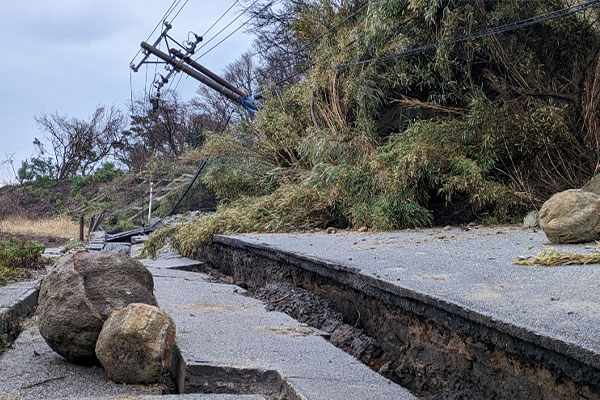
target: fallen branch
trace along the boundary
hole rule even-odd
[[[37,386],[50,382],[66,378],[66,376],[59,376],[61,377],[56,377],[47,379],[36,383],[24,386],[21,386],[20,390],[27,389]]]
[[[276,304],[290,297],[291,295],[292,294],[287,294],[287,295],[275,300],[268,302],[268,304]]]
[[[358,316],[358,317],[354,325],[345,331],[342,335],[343,336],[344,336],[349,332],[357,327],[361,318],[361,315],[359,310],[357,310]]]

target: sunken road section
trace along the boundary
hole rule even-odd
[[[422,398],[441,399],[467,398],[524,399],[600,399],[600,312],[600,266],[576,266],[556,268],[524,267],[512,265],[512,260],[525,251],[533,255],[549,244],[543,233],[508,227],[474,229],[434,229],[377,234],[368,233],[314,234],[276,234],[217,236],[199,252],[198,258],[221,273],[232,276],[236,284],[255,292],[271,284],[284,283],[316,294],[342,314],[347,322],[372,338],[380,351],[365,363]],[[562,246],[571,251],[586,251],[585,246]]]

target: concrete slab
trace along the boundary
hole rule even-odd
[[[9,334],[13,333],[22,320],[33,314],[37,303],[38,289],[39,281],[28,281],[15,283],[0,287],[0,335]]]
[[[59,247],[57,248],[46,248],[44,251],[43,256],[47,258],[60,258],[65,252],[65,248],[63,247]]]
[[[128,243],[105,243],[103,249],[105,251],[109,251],[122,254],[129,255],[131,245]]]
[[[50,349],[35,326],[31,326],[22,332],[14,343],[14,347],[6,351],[0,358],[0,370],[2,374],[0,381],[0,400],[74,399],[123,396],[160,394],[162,389],[160,385],[145,386],[116,384],[111,382],[102,368],[98,367],[85,367],[71,364]],[[129,399],[133,397],[120,397]]]
[[[106,397],[100,397],[82,398],[88,400],[94,399],[95,400],[264,400],[264,397],[253,395],[243,395],[221,394],[184,394],[180,395],[173,395],[139,396],[135,396],[127,395],[129,396]]]
[[[144,243],[148,238],[148,236],[146,235],[137,235],[139,236],[135,236],[131,237],[131,243],[132,245]]]
[[[157,262],[145,261],[155,278],[155,293],[161,307],[173,317],[177,327],[177,342],[181,356],[179,370],[187,372],[180,375],[178,383],[181,391],[225,392],[234,390],[240,393],[275,395],[283,390],[290,398],[314,400],[357,399],[415,399],[407,390],[382,377],[351,356],[329,343],[314,330],[302,325],[283,313],[266,311],[263,302],[244,296],[244,290],[235,286],[203,281],[202,274],[171,270],[179,275],[175,284],[171,276],[164,276],[165,269]],[[170,260],[168,269],[175,263]]]
[[[148,259],[140,260],[144,265],[151,268],[166,269],[177,269],[190,271],[199,270],[203,267],[204,263],[200,261],[187,258],[177,255],[176,257],[171,254],[167,254],[166,256],[156,260]]]
[[[103,242],[101,243],[90,243],[85,246],[86,249],[92,251],[102,251],[104,248],[104,244]]]
[[[415,230],[389,233],[287,234],[255,234],[224,236],[215,236],[214,241],[225,245],[256,249],[276,258],[288,257],[295,260],[309,260],[322,269],[319,273],[338,277],[343,276],[344,282],[362,290],[372,285],[396,295],[415,299],[552,350],[572,357],[596,368],[600,368],[600,265],[557,267],[553,268],[516,266],[511,262],[520,255],[533,255],[548,247],[571,251],[589,251],[597,246],[581,245],[552,246],[542,232],[527,231],[514,227],[492,227],[465,231],[459,228]]]

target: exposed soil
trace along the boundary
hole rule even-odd
[[[68,241],[67,239],[49,236],[30,235],[16,234],[12,233],[8,233],[0,231],[0,240],[7,240],[13,238],[19,239],[25,241],[36,241],[42,244],[46,247],[57,247],[64,246]]]
[[[346,322],[343,315],[335,310],[335,306],[327,300],[313,293],[286,283],[273,283],[249,293],[267,303],[266,310],[283,312],[291,316],[298,321],[322,330],[330,335],[330,340],[335,346],[344,350],[375,370],[385,374],[385,370],[389,362],[385,353],[375,340],[366,334],[360,327],[360,316],[358,312],[356,320],[351,323]]]
[[[447,400],[493,398],[498,399],[600,399],[600,375],[596,369],[571,358],[542,348],[412,299],[391,296],[370,286],[363,291],[343,284],[335,279],[312,272],[315,267],[302,260],[292,264],[286,257],[270,258],[246,249],[237,249],[214,243],[199,251],[207,267],[217,269],[220,276],[229,275],[225,280],[239,285],[269,303],[271,309],[285,312],[300,321],[330,333],[332,343],[352,354],[375,370],[424,399]],[[344,273],[329,271],[336,276]]]

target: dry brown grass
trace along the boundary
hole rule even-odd
[[[552,267],[556,266],[600,264],[600,242],[597,242],[599,247],[590,253],[585,253],[563,252],[553,248],[546,249],[537,255],[522,259],[514,260],[514,265]]]
[[[50,219],[37,219],[35,220],[17,217],[11,217],[0,220],[0,232],[11,234],[29,236],[33,237],[38,236],[51,237],[63,239],[78,238],[79,232],[78,224],[66,217],[58,217]]]

